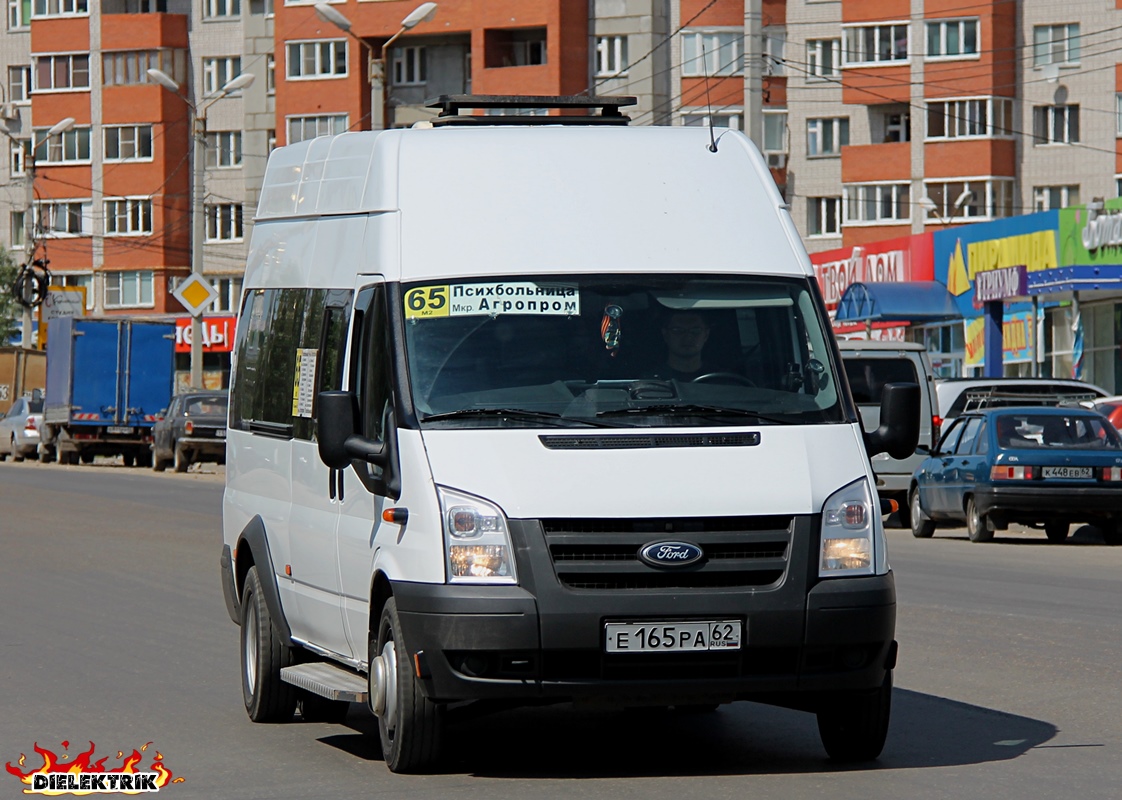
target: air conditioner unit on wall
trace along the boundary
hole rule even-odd
[[[774,169],[782,169],[786,167],[787,155],[786,153],[767,153],[766,155],[768,167]]]

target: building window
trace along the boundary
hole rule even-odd
[[[269,17],[274,17],[274,0],[250,0],[250,13],[254,15]]]
[[[849,144],[849,118],[821,118],[807,120],[807,157],[839,156],[842,147]]]
[[[38,91],[63,91],[77,89],[89,89],[89,55],[73,55],[34,56],[35,80],[34,89]]]
[[[927,58],[954,57],[978,55],[978,29],[979,23],[977,19],[966,19],[964,20],[941,20],[927,23]]]
[[[291,144],[321,136],[340,134],[348,129],[348,116],[344,114],[336,114],[332,115],[326,115],[291,117],[287,119],[288,127],[287,143]]]
[[[1013,101],[1007,98],[977,98],[971,99],[927,102],[927,139],[935,139],[975,137],[1014,136]]]
[[[37,228],[49,236],[83,236],[90,235],[92,230],[92,200],[74,200],[72,201],[40,201],[35,204],[37,215]]]
[[[242,147],[242,131],[219,131],[206,134],[206,166],[218,168],[225,167],[239,167],[243,164]]]
[[[788,152],[787,129],[788,114],[786,110],[780,111],[763,111],[763,151],[770,167],[781,168],[785,166],[785,157]]]
[[[910,184],[866,184],[848,185],[844,187],[844,218],[847,223],[882,223],[907,222],[910,218]]]
[[[43,17],[66,16],[85,15],[89,13],[88,0],[34,0],[33,17]]]
[[[599,77],[608,77],[626,74],[628,67],[628,38],[624,36],[602,36],[596,38],[595,60],[595,75]]]
[[[741,111],[719,111],[712,115],[701,113],[689,113],[681,115],[681,125],[692,127],[707,127],[711,124],[715,127],[723,127],[735,130],[741,130]]]
[[[764,47],[764,76],[786,76],[785,62],[786,29],[781,27],[765,27],[763,31]]]
[[[31,0],[8,0],[8,30],[25,30],[29,28],[31,16]]]
[[[25,165],[30,148],[30,140],[24,139],[16,139],[9,142],[11,155],[10,166],[13,175],[20,175],[24,174]]]
[[[1064,185],[1062,186],[1053,186],[1033,187],[1034,211],[1046,211],[1080,204],[1080,187],[1076,185]]]
[[[222,57],[204,58],[202,62],[203,84],[203,92],[205,96],[217,93],[228,83],[236,77],[241,74],[241,57]]]
[[[818,236],[837,235],[841,233],[841,207],[842,203],[840,197],[809,197],[808,202],[808,236]]]
[[[152,125],[132,125],[130,126],[110,126],[104,128],[105,156],[105,161],[138,161],[149,160],[153,158],[152,139]]]
[[[105,236],[114,236],[144,235],[152,233],[153,228],[152,217],[152,198],[115,198],[104,200],[105,226]]]
[[[180,49],[108,52],[103,54],[103,86],[153,84],[147,73],[147,69],[159,69],[181,85],[186,81],[187,51]]]
[[[1080,62],[1080,36],[1078,24],[1053,25],[1035,26],[1033,30],[1033,66],[1040,67],[1055,64],[1074,64]]]
[[[682,34],[682,75],[687,77],[722,76],[740,74],[743,70],[743,33],[737,30],[714,32],[687,32]]]
[[[8,71],[8,95],[12,102],[20,103],[30,101],[29,92],[31,83],[30,66],[23,65],[21,66],[9,66]]]
[[[85,309],[94,309],[93,278],[92,274],[86,273],[64,273],[54,272],[51,276],[53,285],[65,287],[80,287],[85,289]]]
[[[1035,144],[1066,144],[1079,142],[1079,105],[1056,105],[1054,106],[1038,106],[1033,108],[1033,135]]]
[[[267,137],[267,153],[271,153],[276,148],[277,144],[276,129],[269,129],[266,131]]]
[[[841,43],[840,39],[807,40],[807,81],[836,79],[840,74]]]
[[[908,61],[909,52],[909,29],[906,23],[850,27],[844,28],[845,46],[843,56],[844,66],[854,66]]]
[[[426,49],[422,47],[402,47],[393,49],[392,68],[392,80],[394,85],[402,86],[411,85],[423,85],[426,80]]]
[[[1014,215],[1013,181],[1000,179],[971,179],[967,180],[925,183],[926,196],[934,203],[933,218],[929,217],[927,221],[934,222],[954,220],[972,220],[1009,217]]]
[[[240,0],[203,0],[203,17],[209,19],[239,17],[241,13],[240,4]]]
[[[241,241],[243,237],[243,209],[241,204],[228,204],[208,204],[205,209],[206,227],[206,242],[216,242]]]
[[[275,75],[276,71],[275,66],[275,56],[271,53],[266,55],[266,90],[267,94],[271,95],[275,94],[276,88],[276,84]]]
[[[286,51],[287,65],[287,76],[292,79],[334,77],[342,77],[347,75],[347,40],[323,40],[320,41],[288,43]]]
[[[1116,93],[1116,132],[1117,136],[1122,137],[1122,93]]]
[[[213,285],[218,294],[210,307],[210,311],[217,313],[235,313],[239,310],[242,287],[242,278],[238,277],[222,278],[213,281]]]
[[[125,272],[109,272],[104,274],[104,307],[154,306],[153,293],[153,275],[151,271],[127,271]]]
[[[14,249],[23,247],[25,243],[25,211],[10,211],[10,235],[9,239],[10,247]]]
[[[90,137],[91,129],[87,127],[75,127],[52,136],[48,139],[43,138],[47,130],[33,130],[35,158],[39,164],[49,163],[84,163],[90,161]]]
[[[910,133],[910,112],[897,112],[883,114],[884,129],[885,133],[883,142],[890,143],[907,142],[911,140]]]

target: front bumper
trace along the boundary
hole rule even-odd
[[[1014,486],[977,486],[974,496],[979,513],[1004,515],[1011,520],[1030,518],[1035,520],[1064,519],[1076,522],[1107,518],[1122,519],[1122,487],[1053,484],[1035,481],[1032,485]]]
[[[879,687],[895,660],[895,596],[893,575],[813,581],[817,517],[797,519],[792,531],[792,545],[783,578],[767,587],[688,589],[573,589],[562,585],[554,573],[546,541],[527,547],[536,526],[512,519],[512,533],[519,556],[520,586],[472,586],[394,582],[393,586],[404,642],[410,656],[421,651],[423,691],[433,700],[585,700],[619,705],[664,704],[752,699],[813,709],[815,695]],[[737,651],[608,654],[604,651],[606,621],[672,621],[738,619],[742,620],[742,648]]]

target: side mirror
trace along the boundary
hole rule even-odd
[[[344,469],[355,459],[383,467],[389,463],[387,449],[383,443],[375,442],[355,433],[358,410],[356,397],[352,392],[336,391],[324,391],[318,395],[317,432],[318,448],[321,459],[331,469]]]
[[[930,455],[934,454],[935,450],[933,447],[922,444],[916,445],[915,452],[924,455]]]
[[[877,430],[865,435],[866,447],[869,456],[887,452],[892,458],[903,459],[915,453],[919,440],[920,416],[920,390],[917,383],[890,383],[883,386],[880,414],[880,425]]]

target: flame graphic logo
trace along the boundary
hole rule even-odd
[[[94,762],[95,745],[91,740],[88,750],[80,753],[72,762],[65,753],[60,756],[34,743],[34,752],[43,757],[43,766],[24,772],[21,768],[25,766],[26,755],[21,753],[16,766],[9,762],[5,763],[7,771],[18,778],[25,786],[23,794],[40,794],[53,796],[101,794],[106,790],[93,789],[89,791],[68,789],[64,790],[32,789],[35,775],[68,774],[78,777],[85,775],[131,775],[143,772],[153,772],[157,774],[154,784],[157,790],[169,784],[185,782],[183,777],[176,778],[163,762],[163,755],[157,750],[147,770],[141,766],[143,755],[153,743],[149,742],[127,755],[122,751],[117,751],[117,758],[121,760],[120,767],[106,768],[107,756]],[[136,795],[146,793],[141,791],[132,791],[125,789],[113,793]],[[61,742],[62,751],[68,750],[69,742]]]

